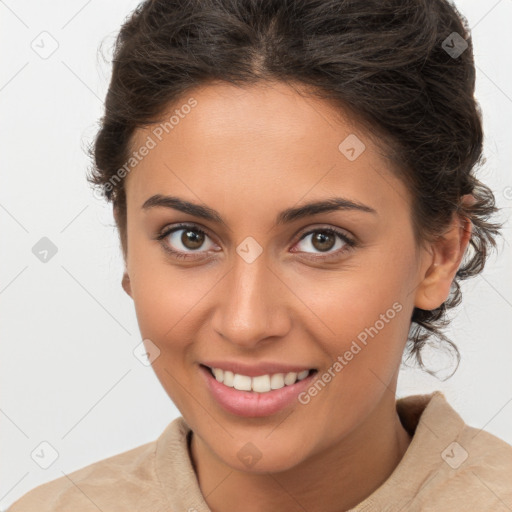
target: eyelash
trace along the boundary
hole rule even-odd
[[[324,256],[306,256],[311,259],[327,261],[334,259],[356,247],[358,244],[355,239],[350,238],[343,232],[331,227],[325,228],[319,227],[302,234],[297,243],[301,241],[309,235],[319,232],[333,234],[337,235],[346,245],[342,248],[332,253],[328,253]],[[208,233],[197,225],[193,224],[184,224],[182,223],[165,230],[155,238],[160,242],[164,250],[176,258],[185,260],[190,259],[197,259],[194,255],[175,250],[163,242],[165,238],[176,231],[187,229],[209,237]]]

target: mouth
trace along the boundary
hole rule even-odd
[[[318,373],[317,369],[302,370],[301,372],[293,372],[257,375],[252,377],[217,368],[199,364],[199,369],[212,398],[226,411],[237,416],[250,417],[259,417],[270,416],[290,407],[297,406],[299,403],[298,396],[310,386]]]
[[[212,367],[201,364],[200,366],[207,370],[214,379],[225,386],[241,391],[245,391],[257,393],[268,393],[274,390],[278,390],[287,386],[291,386],[307,378],[318,371],[314,368],[297,372],[281,372],[269,374],[264,374],[256,376],[250,376],[237,373],[219,368]]]

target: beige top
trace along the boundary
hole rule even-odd
[[[424,511],[477,511],[512,512],[512,446],[487,432],[468,426],[447,402],[443,394],[438,391],[428,395],[414,395],[397,400],[397,410],[403,425],[414,436],[399,465],[384,483],[350,512],[399,511],[407,512]],[[201,493],[188,450],[188,434],[190,430],[182,417],[178,417],[169,424],[157,440],[105,459],[32,489],[12,505],[7,512],[143,512],[211,512]]]

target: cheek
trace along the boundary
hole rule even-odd
[[[357,267],[309,287],[312,307],[325,326],[319,325],[316,329],[316,340],[323,340],[325,350],[333,361],[339,356],[346,354],[347,366],[362,368],[369,368],[382,371],[387,375],[399,362],[407,339],[414,296],[411,292],[414,280],[411,270],[413,266],[411,253],[405,249],[399,253],[381,247],[367,253],[364,263]],[[357,379],[357,372],[347,372]],[[320,337],[320,332],[328,333]]]
[[[197,304],[205,292],[202,287],[191,288],[190,279],[185,279],[184,274],[172,273],[164,267],[160,270],[157,266],[139,271],[132,286],[133,298],[138,322],[141,334],[145,337],[163,342],[172,339],[173,343],[180,339],[179,332],[187,315]]]
[[[187,268],[180,269],[167,262],[164,255],[158,253],[159,249],[154,249],[143,251],[141,242],[139,249],[135,246],[129,271],[133,298],[139,327],[142,337],[154,340],[167,350],[176,352],[195,340],[191,337],[198,332],[194,329],[190,329],[191,322],[196,328],[201,322],[202,302],[214,288],[221,275],[210,268],[205,267]]]

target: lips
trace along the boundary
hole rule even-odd
[[[227,412],[238,416],[255,417],[271,416],[289,407],[297,406],[299,394],[309,387],[316,377],[317,371],[308,372],[306,377],[292,384],[266,392],[257,392],[253,390],[241,390],[227,386],[216,379],[208,366],[201,364],[199,366],[200,374],[211,396],[218,405]],[[301,368],[279,365],[278,369]],[[250,370],[256,371],[254,366]],[[254,378],[259,379],[258,374]],[[268,365],[264,368],[269,369]],[[247,371],[247,365],[244,370]]]
[[[232,361],[209,360],[207,361],[203,361],[201,364],[210,368],[218,368],[224,371],[229,371],[235,374],[239,374],[251,377],[255,377],[263,375],[270,375],[280,373],[286,374],[289,373],[294,372],[298,374],[304,371],[317,370],[313,366],[309,366],[301,364],[287,364],[276,362],[263,362],[252,364],[242,362]]]

